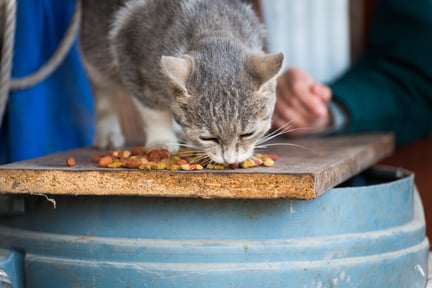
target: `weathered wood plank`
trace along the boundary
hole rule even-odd
[[[292,146],[269,147],[262,153],[276,153],[281,157],[273,167],[259,167],[255,168],[217,171],[210,170],[194,171],[148,171],[121,169],[98,168],[90,159],[95,150],[90,148],[74,150],[51,155],[44,157],[0,166],[0,191],[4,193],[29,193],[87,195],[134,195],[163,197],[238,198],[263,199],[286,198],[313,199],[392,153],[394,146],[394,137],[390,134],[363,134],[357,135],[323,138],[291,139],[280,139],[276,141],[295,144],[307,148],[303,149]],[[73,167],[67,167],[65,161],[68,156],[76,157],[77,165]]]

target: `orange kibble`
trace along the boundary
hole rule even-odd
[[[170,152],[166,149],[163,149],[159,150],[159,155],[161,159],[169,159],[170,157]]]
[[[92,153],[91,160],[93,163],[98,163],[99,159],[105,155],[98,153],[94,153],[93,155]]]
[[[157,162],[161,160],[161,156],[160,155],[159,150],[155,149],[151,149],[148,153],[147,156],[148,154],[148,160],[150,161]]]
[[[66,162],[67,166],[72,167],[76,165],[76,161],[74,157],[68,157],[66,160]]]
[[[278,155],[274,154],[267,154],[267,158],[268,157],[275,161],[279,160],[280,158]]]
[[[98,161],[98,165],[101,167],[106,167],[113,162],[113,157],[111,156],[105,156],[101,157]]]
[[[175,163],[180,166],[188,163],[189,162],[185,159],[180,159]]]
[[[179,167],[183,170],[189,171],[198,170],[203,170],[203,166],[199,164],[184,164]]]
[[[127,168],[139,168],[140,165],[142,165],[142,163],[140,159],[125,159],[123,162],[123,166]]]
[[[192,171],[193,170],[197,170],[197,164],[190,164],[189,166],[189,170]]]
[[[232,169],[238,169],[239,167],[239,163],[232,163],[234,164],[231,164],[228,166]]]
[[[154,154],[148,157],[149,161],[155,162],[159,162],[162,158],[157,154]]]
[[[263,164],[263,160],[257,158],[252,160],[254,162],[255,166],[259,166]]]
[[[131,148],[131,151],[132,155],[136,155],[140,156],[144,154],[145,154],[144,151],[143,147],[139,146],[135,146]]]

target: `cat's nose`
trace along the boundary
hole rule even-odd
[[[224,164],[234,164],[239,162],[237,160],[233,158],[231,159],[232,158],[226,159],[224,156]]]
[[[253,149],[249,149],[247,150],[239,149],[237,152],[234,148],[230,150],[225,151],[222,155],[223,161],[224,159],[225,164],[231,164],[240,163],[252,157],[253,153]]]
[[[227,152],[223,153],[223,159],[225,164],[232,164],[237,163],[237,157],[238,159],[237,155],[234,155],[237,153],[233,153],[232,151],[225,151]]]
[[[221,155],[224,162],[224,164],[232,164],[239,163],[243,161],[244,161],[252,156],[253,150],[238,149],[238,148],[233,145],[235,147],[225,147],[222,151]]]

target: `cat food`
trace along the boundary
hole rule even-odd
[[[214,170],[218,170],[244,168],[251,168],[260,166],[269,167],[274,166],[275,161],[280,157],[274,154],[256,154],[251,158],[239,163],[227,165],[215,163],[208,160],[203,153],[186,148],[181,148],[177,153],[171,153],[165,149],[148,149],[136,146],[128,150],[117,149],[111,150],[106,154],[93,154],[91,158],[92,162],[96,163],[99,167],[112,168],[126,168],[146,170],[169,170],[174,171],[178,170],[191,171],[207,169]]]
[[[74,157],[68,157],[66,160],[66,162],[67,166],[72,167],[76,165],[76,161]]]
[[[97,162],[100,167],[109,167],[107,166],[111,164],[115,161],[114,160],[113,156],[108,155],[106,156],[101,156],[98,160],[98,162]]]

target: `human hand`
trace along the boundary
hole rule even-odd
[[[295,68],[290,68],[282,75],[277,79],[277,97],[275,109],[273,116],[273,128],[278,128],[290,135],[300,135],[319,132],[324,130],[330,126],[331,118],[328,107],[328,103],[332,96],[331,89],[327,86],[313,80],[310,75],[299,69]]]

